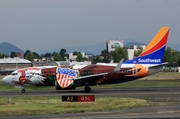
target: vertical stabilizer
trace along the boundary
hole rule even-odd
[[[131,60],[127,60],[129,61],[123,62],[128,64],[130,63],[139,64],[161,64],[163,59],[166,46],[167,42],[170,29],[169,27],[162,27],[159,31],[147,46],[139,56]]]

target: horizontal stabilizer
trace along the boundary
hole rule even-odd
[[[155,68],[168,65],[168,62],[163,63],[158,65],[150,66],[149,69],[154,68]]]

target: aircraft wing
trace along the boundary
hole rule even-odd
[[[91,75],[79,77],[74,79],[75,83],[79,84],[87,82],[92,82],[93,83],[94,82],[105,75],[109,73],[103,73],[99,74]]]
[[[139,71],[140,71],[140,67],[139,69],[133,70],[125,70],[116,72],[112,71],[114,72],[103,73],[91,75],[79,77],[74,79],[75,83],[80,84],[84,84],[85,82],[89,82],[91,84],[95,84],[96,80],[97,82],[98,80],[103,78],[104,77],[111,77],[112,73],[114,75],[115,74],[123,78],[124,77],[130,75]]]
[[[121,66],[123,62],[123,59],[122,59],[115,68],[112,72],[102,73],[91,75],[79,77],[74,79],[75,83],[83,85],[83,84],[87,82],[91,84],[96,84],[94,83],[100,79],[103,79],[105,77],[110,77],[115,74],[121,77],[132,74],[135,72],[137,72],[141,69],[131,69],[130,71],[130,67],[128,70],[121,70]]]

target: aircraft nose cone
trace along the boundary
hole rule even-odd
[[[8,76],[5,76],[2,80],[2,82],[10,84],[8,83],[10,83],[9,80]]]
[[[6,83],[6,78],[5,76],[2,80],[2,82]]]

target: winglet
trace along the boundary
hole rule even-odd
[[[117,72],[120,71],[121,66],[124,60],[125,59],[121,59],[121,60],[118,64],[113,71],[113,72]]]
[[[112,60],[111,59],[110,64],[114,62],[114,60]]]

